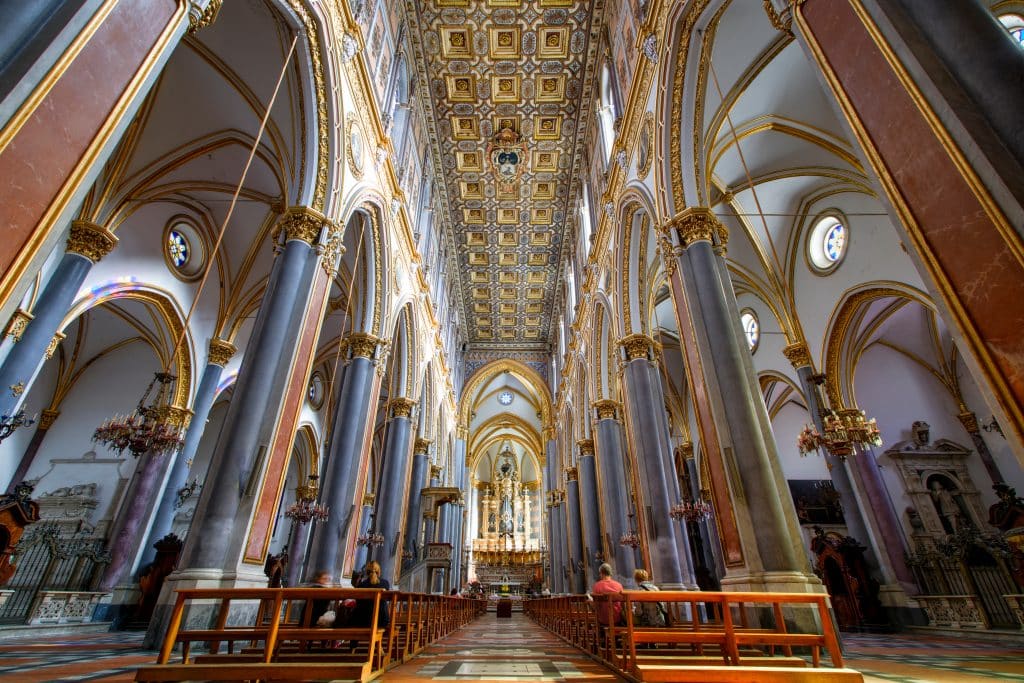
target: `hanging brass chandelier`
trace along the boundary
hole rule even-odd
[[[329,509],[325,506],[316,502],[318,489],[317,485],[318,475],[311,474],[307,485],[296,487],[296,501],[285,510],[285,516],[295,521],[299,526],[312,522],[319,522],[326,521],[329,516]]]
[[[710,503],[702,499],[697,501],[685,500],[670,507],[669,516],[678,521],[683,520],[690,522],[698,522],[706,520],[711,517],[713,509]]]
[[[823,416],[823,431],[819,431],[815,425],[806,425],[797,438],[797,445],[801,455],[805,456],[810,453],[825,451],[840,460],[844,460],[855,452],[855,447],[881,446],[883,442],[875,418],[867,419],[863,410],[855,409],[845,409],[838,412],[831,410]]]
[[[182,447],[188,420],[187,412],[172,405],[172,389],[177,377],[169,372],[157,372],[147,387],[134,412],[129,415],[117,415],[101,424],[94,432],[92,441],[105,445],[119,454],[127,450],[136,458],[148,452],[157,457],[171,454]],[[151,404],[146,402],[156,389]]]

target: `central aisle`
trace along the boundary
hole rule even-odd
[[[494,613],[489,613],[430,646],[410,661],[385,673],[380,680],[390,683],[413,681],[593,681],[619,682],[624,680],[517,612],[509,619],[497,619]]]

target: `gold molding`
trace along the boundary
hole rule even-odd
[[[189,22],[188,33],[193,34],[213,24],[216,20],[222,5],[222,0],[210,0],[205,9],[201,9],[194,1],[190,2],[188,17]]]
[[[70,253],[74,253],[85,257],[94,263],[98,263],[102,258],[109,254],[119,241],[113,233],[103,226],[84,220],[74,220],[72,224],[67,241],[66,249]]]
[[[38,429],[43,430],[48,430],[60,415],[60,410],[43,409],[40,414]]]
[[[212,338],[209,344],[207,363],[225,367],[237,351],[236,346],[231,342],[218,338]]]
[[[974,412],[965,409],[956,416],[968,433],[972,434],[979,434],[980,432],[977,418]]]
[[[48,360],[52,358],[56,351],[58,346],[66,337],[65,333],[59,331],[54,334],[45,352],[45,358]]]
[[[783,348],[783,354],[795,369],[799,369],[803,367],[813,367],[809,350],[805,342],[796,342]]]

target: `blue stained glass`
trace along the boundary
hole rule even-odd
[[[824,237],[824,254],[829,261],[834,263],[839,260],[843,253],[845,245],[845,230],[843,225],[837,222],[829,228]]]
[[[175,230],[171,230],[168,235],[167,251],[174,266],[180,268],[184,266],[189,260],[190,252],[188,241],[182,234]]]
[[[1010,32],[1012,36],[1018,43],[1020,45],[1024,48],[1024,27],[1020,27],[1011,30]]]
[[[751,349],[755,348],[759,340],[759,324],[756,317],[749,313],[744,313],[741,317],[741,321],[745,336]]]

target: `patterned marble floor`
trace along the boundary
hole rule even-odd
[[[511,620],[497,620],[492,612],[432,646],[411,661],[386,673],[380,680],[390,683],[405,683],[413,681],[551,681],[616,683],[622,679],[516,613]],[[843,642],[848,666],[863,672],[866,683],[971,683],[1024,680],[1024,646],[1006,646],[993,642],[914,635],[846,635]],[[133,682],[136,666],[154,661],[157,653],[141,648],[141,633],[125,633],[37,638],[5,639],[0,630],[0,682],[76,681]]]

